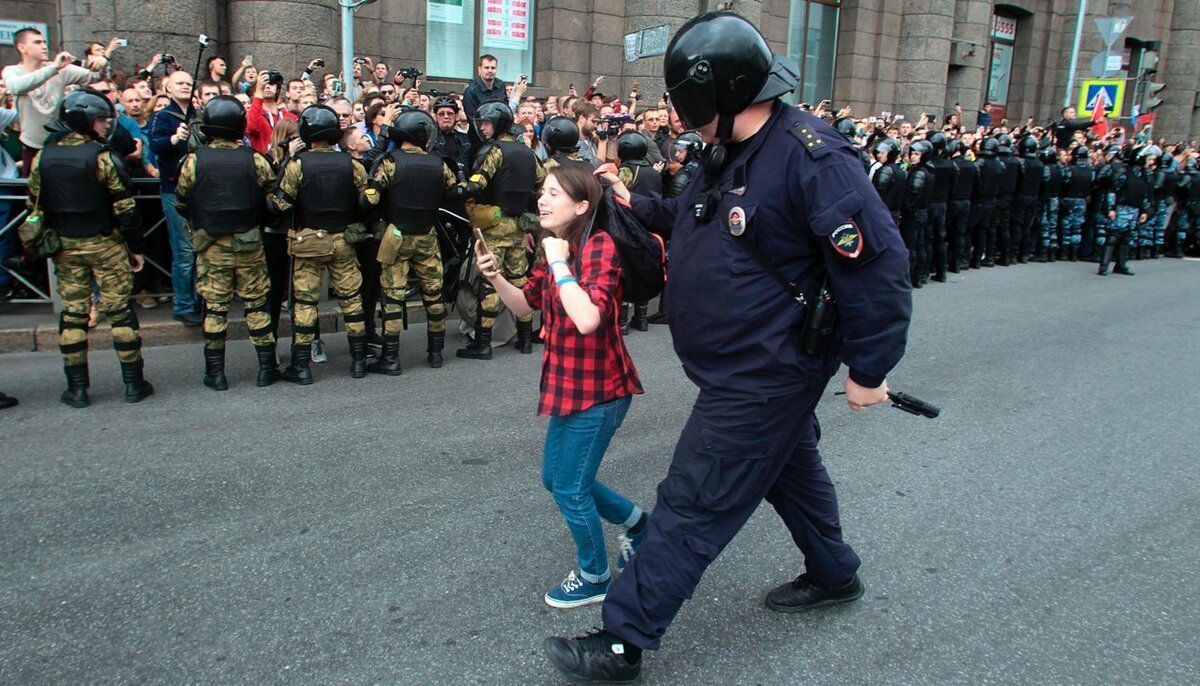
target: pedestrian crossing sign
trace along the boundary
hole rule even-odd
[[[1079,116],[1090,117],[1098,104],[1102,104],[1107,118],[1120,117],[1125,87],[1125,80],[1115,79],[1113,80],[1096,80],[1084,81],[1081,87],[1079,103],[1077,108]]]

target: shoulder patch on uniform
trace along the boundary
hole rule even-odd
[[[836,263],[844,269],[854,269],[871,261],[877,254],[875,247],[868,242],[866,235],[855,219],[847,218],[836,227],[828,236],[828,246]]]
[[[794,122],[789,132],[801,143],[801,147],[808,151],[811,156],[815,158],[820,158],[829,153],[830,149],[826,144],[819,133],[811,129],[803,122]]]

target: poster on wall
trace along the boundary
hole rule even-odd
[[[20,20],[0,20],[0,45],[14,45],[14,35],[23,28],[32,28],[36,29],[49,39],[49,31],[47,23],[26,21]]]
[[[483,48],[522,50],[529,50],[529,36],[530,0],[484,0],[482,43]]]
[[[461,24],[463,21],[463,0],[428,0],[427,5],[427,17],[429,22],[434,22],[454,24]]]

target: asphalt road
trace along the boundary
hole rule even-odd
[[[195,345],[148,349],[148,374],[159,394],[137,406],[122,404],[116,361],[110,351],[93,353],[91,409],[71,410],[56,400],[63,383],[57,355],[41,353],[0,356],[0,388],[23,401],[0,418],[0,683],[414,683],[561,684],[539,647],[544,635],[581,632],[599,621],[599,610],[551,611],[540,599],[574,564],[569,534],[538,478],[544,421],[535,417],[539,359],[503,348],[491,364],[450,359],[442,371],[423,366],[423,331],[404,334],[402,378],[349,379],[344,337],[330,337],[331,357],[311,387],[253,387],[253,351],[245,341],[231,347],[231,390],[220,395],[200,386],[201,353]],[[711,569],[644,670],[644,684],[928,683],[1195,683],[1200,680],[1200,496],[1196,441],[1200,262],[1162,260],[1134,263],[1138,276],[1097,278],[1088,264],[1031,265],[976,271],[917,292],[909,353],[890,379],[893,386],[943,406],[942,418],[929,420],[882,407],[856,415],[831,391],[820,407],[824,454],[839,491],[846,535],[864,560],[865,598],[855,604],[806,616],[777,615],[762,607],[763,593],[801,571],[798,555],[770,506],[761,509]],[[636,400],[601,469],[604,480],[648,507],[695,394],[680,370],[664,326],[628,338],[648,393]]]

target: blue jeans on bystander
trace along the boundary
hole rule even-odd
[[[185,221],[176,209],[174,193],[163,193],[161,198],[169,236],[172,256],[172,286],[174,294],[173,312],[178,315],[196,312],[197,298],[195,287],[195,261],[193,244],[185,226]]]

